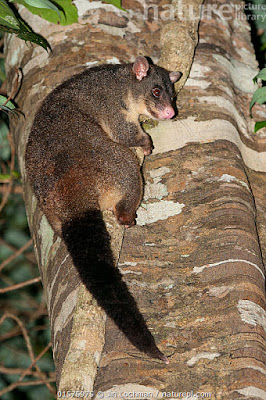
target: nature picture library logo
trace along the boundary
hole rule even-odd
[[[266,22],[266,4],[259,4],[247,3],[237,4],[233,3],[219,4],[203,4],[196,7],[191,4],[186,4],[186,0],[177,0],[174,5],[172,4],[165,4],[160,7],[155,4],[144,4],[144,20],[152,20],[156,21],[160,20],[167,21],[177,18],[180,20],[198,20],[200,15],[202,19],[210,20],[217,16],[224,20],[238,19],[252,21],[258,21],[262,23]]]

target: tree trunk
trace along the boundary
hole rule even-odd
[[[188,73],[196,44],[200,1],[173,2],[166,7],[163,0],[156,0],[152,9],[143,3],[127,0],[122,3],[129,12],[120,11],[110,5],[78,1],[80,23],[65,27],[52,25],[30,15],[24,8],[21,12],[23,17],[50,42],[54,52],[48,56],[41,48],[29,47],[14,37],[6,39],[7,69],[10,93],[14,76],[14,66],[22,67],[24,78],[16,100],[27,118],[11,121],[24,183],[26,207],[33,236],[49,312],[58,390],[108,391],[104,397],[119,397],[131,392],[138,398],[150,393],[160,396],[182,398],[180,392],[209,393],[211,399],[264,399],[266,394],[263,349],[265,342],[265,300],[262,256],[265,252],[265,204],[263,196],[266,184],[266,146],[262,133],[252,134],[254,123],[249,116],[249,103],[255,88],[252,79],[257,73],[257,65],[250,39],[250,31],[239,0],[228,4],[221,1],[204,3],[199,32],[199,41],[190,75],[178,98],[179,116],[174,121],[164,122],[150,130],[155,148],[153,155],[146,158],[144,163],[145,195],[138,213],[137,225],[125,233],[123,244],[120,252],[123,233],[110,214],[106,216],[112,228],[113,247],[122,273],[160,348],[170,359],[169,366],[151,359],[137,351],[108,318],[104,329],[105,315],[82,285],[64,245],[55,235],[37,205],[25,175],[24,158],[26,142],[35,113],[43,98],[57,85],[70,76],[97,62],[132,62],[138,54],[146,55],[167,68],[182,71],[184,75],[181,87]],[[263,119],[263,107],[255,106],[254,118]]]

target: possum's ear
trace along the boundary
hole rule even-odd
[[[181,72],[177,71],[172,71],[174,72],[170,72],[169,75],[169,76],[171,83],[175,83],[176,82],[180,79],[183,74]]]
[[[147,76],[147,73],[149,69],[149,64],[146,58],[142,56],[138,56],[135,61],[133,65],[132,70],[138,80],[140,81],[145,77]]]

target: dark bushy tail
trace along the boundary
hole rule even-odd
[[[143,317],[139,311],[136,302],[129,292],[126,285],[123,281],[120,272],[114,265],[113,257],[110,245],[110,237],[107,231],[102,217],[102,213],[98,210],[89,211],[85,216],[76,219],[64,224],[62,230],[62,235],[70,254],[84,284],[107,314],[116,324],[136,348],[155,358],[161,359],[168,364],[168,359],[157,347],[153,337],[147,327]]]

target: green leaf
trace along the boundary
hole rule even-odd
[[[32,13],[41,17],[51,22],[56,24],[60,23],[62,25],[69,25],[78,22],[78,17],[77,10],[74,4],[72,4],[71,0],[53,0],[53,4],[58,8],[59,14],[52,9],[34,7],[26,3],[26,0],[16,0],[16,2],[21,4],[28,8]]]
[[[18,29],[19,27],[19,22],[15,15],[5,0],[0,0],[0,25],[6,26],[6,27],[14,29]]]
[[[14,170],[15,171],[13,171],[9,174],[0,174],[0,180],[5,180],[16,179],[20,178],[20,174],[19,172]]]
[[[20,21],[20,30],[18,34],[18,37],[26,41],[26,42],[29,41],[38,45],[39,45],[45,49],[46,51],[51,48],[47,40],[40,35],[35,33],[21,20]]]
[[[4,82],[6,78],[5,68],[4,63],[4,59],[2,59],[4,58],[0,59],[0,84],[1,86],[1,81]]]
[[[58,7],[55,6],[51,1],[47,0],[24,0],[27,5],[37,8],[46,9],[50,9],[56,11],[59,17],[59,19],[61,19]]]
[[[2,108],[3,104],[5,104],[5,108],[6,107],[10,109],[15,109],[15,107],[13,103],[9,100],[6,105],[5,102],[7,101],[7,98],[4,96],[0,95],[0,105]]]
[[[22,39],[27,42],[28,41],[34,43],[43,47],[46,51],[51,48],[48,42],[42,36],[35,33],[21,20],[17,20],[19,21],[19,29],[15,29],[4,26],[0,24],[0,31],[9,32],[7,33],[15,34],[21,39]]]
[[[253,82],[256,83],[259,78],[264,81],[266,81],[266,68],[264,68],[254,77]]]
[[[255,92],[252,98],[250,105],[250,112],[255,103],[262,104],[266,102],[266,87],[259,87]]]
[[[6,104],[7,98],[4,96],[0,95],[0,111],[7,113],[5,114],[11,113],[17,115],[21,112],[20,111],[16,109],[15,105],[9,100]]]
[[[255,123],[254,132],[255,133],[259,130],[263,128],[264,127],[266,127],[266,121],[260,121]]]
[[[124,11],[126,11],[123,7],[122,9],[121,0],[103,0],[104,4],[105,3],[111,4],[120,9]]]

